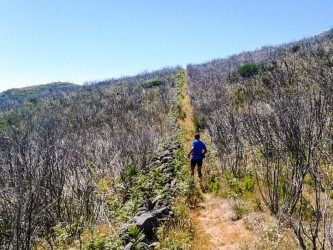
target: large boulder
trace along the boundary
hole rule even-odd
[[[165,206],[161,208],[153,211],[151,213],[152,215],[158,218],[160,218],[168,216],[170,211],[171,211],[171,208],[169,206]]]
[[[150,212],[146,212],[139,215],[136,215],[134,218],[135,225],[142,230],[147,237],[147,238],[151,238],[154,237],[154,227],[155,229],[158,225],[158,221],[157,218],[153,216]]]
[[[152,209],[156,208],[162,199],[164,197],[162,195],[158,195],[153,199],[152,204]]]

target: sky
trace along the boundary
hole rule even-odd
[[[267,45],[276,45],[297,40],[315,35],[333,28],[333,0],[175,0],[4,0],[0,0],[0,92],[8,89],[60,81],[81,84],[92,81],[97,81],[129,75],[135,75],[144,71],[151,71],[173,66],[202,63],[218,58],[224,58],[245,51],[255,50]]]

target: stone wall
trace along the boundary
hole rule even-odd
[[[158,148],[156,154],[143,170],[144,174],[150,171],[154,168],[162,168],[161,172],[163,180],[164,187],[159,191],[160,195],[155,196],[151,195],[147,196],[144,203],[140,207],[135,215],[132,219],[130,224],[123,225],[120,234],[124,244],[124,249],[129,250],[134,249],[136,245],[140,245],[142,249],[152,249],[149,245],[157,240],[156,236],[156,232],[159,226],[165,222],[173,218],[174,215],[172,209],[172,202],[175,197],[175,190],[177,182],[175,168],[173,163],[175,158],[175,151],[180,148],[180,143],[176,139],[166,144],[161,144]],[[143,232],[142,237],[134,242],[129,233],[129,228],[135,226]]]

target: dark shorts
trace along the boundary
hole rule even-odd
[[[202,171],[201,171],[203,163],[203,159],[197,159],[195,160],[191,160],[191,175],[194,176],[194,172],[195,166],[197,166],[197,170],[199,178],[201,179],[202,177]]]
[[[202,167],[203,163],[203,159],[197,159],[195,160],[191,160],[191,167],[195,167],[196,165],[200,167]]]

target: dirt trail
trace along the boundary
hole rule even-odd
[[[232,221],[234,214],[231,206],[227,199],[220,198],[204,192],[204,200],[198,208],[194,209],[190,215],[196,234],[192,242],[191,247],[192,250],[203,250],[207,249],[211,250],[220,249],[244,249],[250,249],[249,247],[251,242],[255,241],[255,234],[247,228],[243,220]],[[194,128],[192,121],[193,113],[189,98],[186,92],[187,85],[186,87],[187,80],[182,87],[182,109],[184,113],[184,119],[179,119],[178,122],[184,135],[185,140],[184,145],[186,152],[189,152],[190,142],[193,138]],[[205,164],[219,164],[215,159],[206,159]],[[202,140],[206,141],[210,141],[206,134],[202,133]]]
[[[211,194],[204,194],[205,201],[201,204],[200,208],[196,209],[191,215],[192,219],[196,225],[197,229],[209,236],[209,241],[206,240],[199,244],[193,244],[191,249],[195,250],[204,249],[221,249],[225,250],[230,249],[230,250],[239,249],[249,249],[252,244],[256,239],[255,234],[247,228],[243,220],[233,221],[234,214],[230,204],[227,200],[212,196]]]

